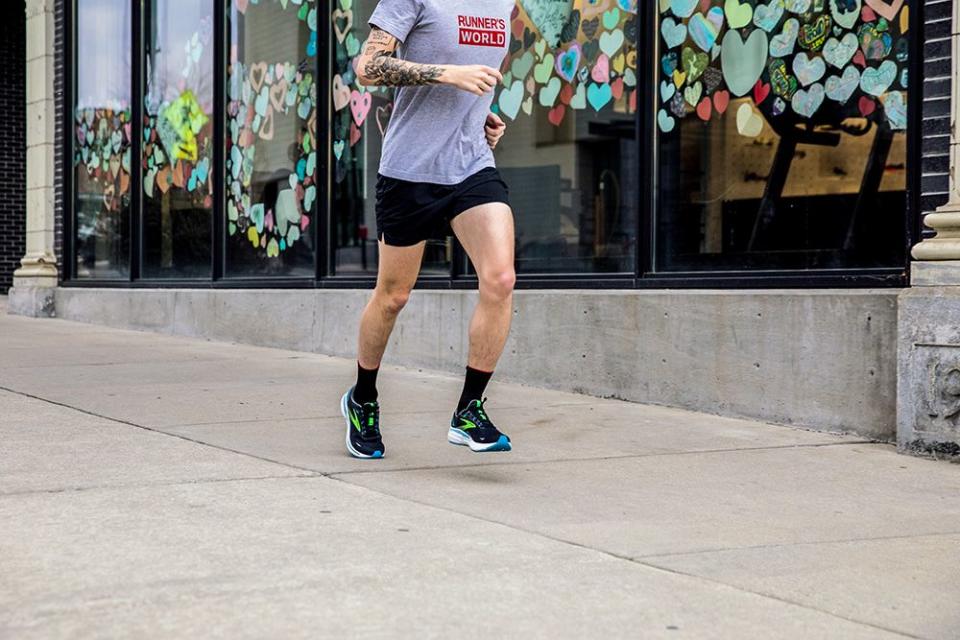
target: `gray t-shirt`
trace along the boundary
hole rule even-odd
[[[484,124],[493,100],[493,92],[480,97],[445,84],[397,88],[391,119],[383,143],[380,174],[394,179],[450,185],[459,183],[482,169],[495,166],[494,157],[485,139]],[[511,15],[516,0],[381,0],[368,22],[400,40],[397,54],[400,59],[418,63],[467,65],[480,64],[499,69],[509,48]]]

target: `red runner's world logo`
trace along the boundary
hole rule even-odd
[[[459,44],[471,46],[502,47],[507,47],[506,36],[506,19],[498,18],[459,15],[458,19],[459,31]]]

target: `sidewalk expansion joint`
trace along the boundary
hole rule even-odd
[[[71,405],[0,385],[0,390],[6,391],[43,402],[75,411],[108,421],[132,427],[163,436],[174,438],[195,444],[235,454],[264,462],[275,464],[286,468],[293,469],[317,476],[327,475],[313,469],[234,449],[227,447],[206,442],[178,434],[166,432],[156,428],[138,424],[130,421],[101,414]]]
[[[788,599],[777,595],[749,589],[715,579],[663,567],[632,557],[552,535],[547,533],[518,526],[501,521],[416,499],[398,495],[352,482],[348,479],[338,477],[334,473],[327,478],[358,488],[398,500],[459,515],[467,518],[548,540],[605,556],[658,572],[705,582],[734,591],[816,612],[839,620],[893,634],[913,640],[924,640],[922,637],[898,630],[843,615],[817,607]]]
[[[530,460],[481,462],[450,465],[428,465],[412,467],[381,469],[359,469],[327,472],[323,474],[330,477],[334,476],[385,473],[396,473],[422,471],[532,465],[545,465],[549,464],[636,459],[707,454],[741,453],[797,449],[823,448],[845,446],[883,444],[870,440],[763,446],[759,447],[741,447],[725,449],[705,449],[699,450],[625,454],[603,456]]]
[[[896,535],[831,539],[799,542],[765,544],[736,547],[710,548],[682,552],[646,554],[632,557],[633,561],[651,561],[662,559],[678,558],[692,556],[718,554],[728,552],[738,552],[827,545],[867,542],[878,542],[900,540],[911,540],[931,537],[952,536],[960,535],[960,530],[943,531]]]
[[[4,492],[0,492],[0,500],[11,497],[20,497],[38,495],[52,495],[70,493],[78,493],[101,490],[132,489],[185,486],[238,482],[269,480],[304,479],[321,478],[321,475],[314,473],[304,474],[278,475],[248,476],[242,476],[227,478],[205,478],[163,482],[123,483],[58,488],[54,489],[41,489]]]

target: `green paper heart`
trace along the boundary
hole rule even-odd
[[[682,57],[682,62],[683,68],[687,75],[687,83],[691,84],[699,78],[706,69],[709,63],[709,58],[706,53],[700,52],[695,52],[690,46],[683,48]]]

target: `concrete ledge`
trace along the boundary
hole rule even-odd
[[[880,440],[893,440],[896,432],[897,290],[788,290],[784,291],[521,291],[516,294],[514,329],[498,371],[498,378],[531,385],[832,431],[853,433]],[[361,290],[166,290],[59,288],[57,294],[57,314],[65,319],[354,358],[358,319],[370,292]],[[392,363],[445,371],[462,371],[468,346],[468,324],[476,293],[468,291],[416,291],[399,322],[386,357]]]
[[[8,292],[7,313],[17,315],[32,317],[55,317],[55,287],[33,287],[15,286],[10,288]]]

